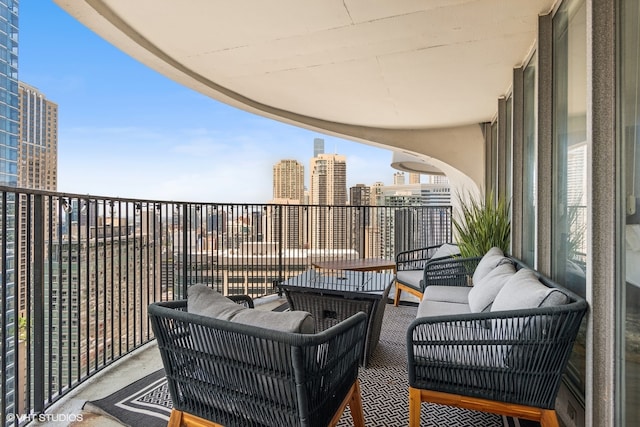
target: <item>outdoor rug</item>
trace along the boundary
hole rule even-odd
[[[380,340],[367,368],[361,368],[359,374],[361,385],[365,422],[368,427],[391,427],[408,425],[408,381],[406,369],[406,353],[405,340],[407,327],[415,317],[416,306],[386,306]],[[167,425],[172,405],[163,370],[159,370],[100,400],[86,402],[83,409],[89,412],[100,413],[114,418],[126,426],[163,427]],[[427,403],[422,403],[421,426],[436,427],[450,426],[467,427],[525,427],[536,426],[540,424],[486,413]],[[338,423],[338,427],[348,427],[353,425],[350,414],[347,409]]]

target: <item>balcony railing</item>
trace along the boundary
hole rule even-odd
[[[97,372],[153,339],[147,316],[147,307],[150,302],[185,298],[187,286],[203,282],[226,294],[245,293],[257,297],[275,293],[275,284],[308,270],[317,261],[374,257],[393,259],[399,251],[451,241],[451,208],[447,206],[410,207],[366,206],[334,206],[203,203],[128,199],[47,192],[0,187],[1,255],[1,329],[0,416],[9,424],[20,423],[15,414],[38,414]]]

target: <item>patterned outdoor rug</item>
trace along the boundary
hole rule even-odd
[[[406,355],[405,336],[408,325],[415,317],[416,307],[387,305],[379,343],[366,369],[361,368],[359,373],[366,426],[375,427],[408,426],[408,381],[406,369]],[[83,410],[105,414],[116,419],[126,426],[165,427],[168,421],[172,405],[163,370],[159,370],[113,394],[100,400],[86,402]],[[437,427],[448,426],[516,427],[535,426],[540,424],[503,417],[496,415],[439,405],[422,403],[421,426]],[[346,410],[337,427],[353,426],[349,411]]]

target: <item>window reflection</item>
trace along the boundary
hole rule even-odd
[[[586,246],[587,218],[587,142],[586,115],[587,86],[586,31],[586,6],[584,0],[564,1],[553,19],[553,157],[552,180],[552,278],[579,295],[586,296],[586,266],[587,250]],[[576,397],[583,399],[585,391],[585,358],[586,322],[584,321],[575,344],[568,370],[568,379]]]
[[[527,265],[535,267],[536,227],[536,176],[537,160],[536,105],[536,62],[537,58],[535,54],[524,70],[523,105],[524,110],[523,125],[524,134],[523,149],[523,185],[522,204],[523,208],[522,243],[522,258]]]

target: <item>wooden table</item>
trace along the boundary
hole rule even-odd
[[[357,259],[341,260],[319,261],[313,262],[312,266],[319,269],[334,270],[365,271],[375,271],[392,270],[395,272],[396,265],[395,260],[391,260],[380,258],[359,258]]]

